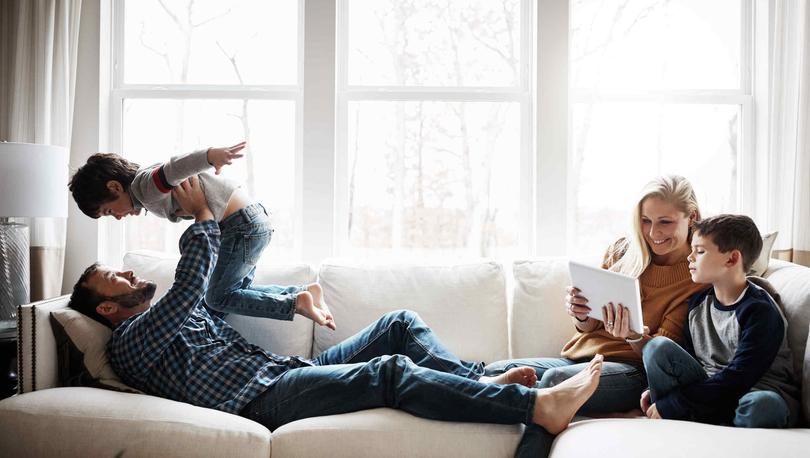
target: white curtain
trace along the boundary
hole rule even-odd
[[[768,218],[769,226],[779,231],[773,255],[779,258],[810,266],[810,7],[806,0],[775,0],[770,24],[771,32],[770,40],[771,67],[769,73],[770,86],[769,127],[769,161]]]
[[[0,140],[54,145],[70,147],[81,4],[81,0],[1,0],[0,5],[0,109]],[[64,261],[65,231],[65,219],[34,218],[29,220],[31,247],[31,301],[60,294]]]

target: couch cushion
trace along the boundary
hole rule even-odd
[[[256,457],[266,458],[270,456],[270,432],[263,426],[240,416],[146,395],[115,392],[91,388],[54,388],[20,395],[0,401],[0,456],[49,456],[72,457],[105,456],[158,456],[185,457],[211,456]]]
[[[780,260],[772,259],[765,277],[780,294],[783,307],[788,323],[788,343],[794,359],[794,369],[797,380],[801,380],[803,369],[803,362],[810,323],[810,268]]]
[[[292,322],[230,314],[227,318],[228,322],[249,341],[271,352],[283,355],[299,355],[307,358],[311,357],[313,325],[310,320],[297,315]],[[155,297],[160,297],[166,292],[173,282],[175,270],[179,257],[146,250],[140,250],[127,253],[124,258],[124,270],[134,270],[138,276],[156,282],[158,286]],[[253,284],[302,285],[316,281],[316,274],[310,266],[303,264],[280,266],[259,263]]]
[[[778,230],[770,233],[764,234],[762,236],[763,245],[759,257],[754,261],[748,274],[756,276],[762,276],[768,269],[770,263],[773,247],[778,234]]]
[[[521,437],[523,426],[449,422],[421,419],[399,410],[381,408],[345,414],[305,419],[285,425],[272,432],[273,456],[306,458],[318,456],[345,457],[373,456],[434,457],[512,457]]]
[[[489,362],[505,358],[508,354],[506,293],[503,266],[495,262],[485,261],[466,264],[423,266],[399,265],[374,265],[327,259],[320,268],[319,279],[324,291],[324,297],[331,309],[337,326],[336,331],[316,326],[314,351],[316,355],[362,329],[387,312],[399,309],[409,309],[417,312],[454,354],[464,359]]]
[[[803,371],[801,380],[802,388],[802,412],[804,416],[804,420],[806,424],[810,423],[810,341],[808,341],[804,355],[803,364]]]
[[[52,326],[56,339],[58,349],[59,379],[60,386],[94,386],[132,392],[141,392],[124,384],[113,370],[107,358],[106,346],[111,336],[111,329],[71,308],[62,308],[51,312]]]
[[[514,286],[511,318],[511,342],[513,358],[544,357],[558,357],[563,347],[576,332],[564,306],[565,288],[570,282],[567,258],[544,258],[535,260],[516,261],[513,265]]]
[[[810,429],[754,429],[716,426],[685,421],[636,419],[600,419],[582,421],[573,424],[556,438],[550,454],[551,458],[594,456],[602,458],[648,458],[652,456],[708,457],[805,457],[810,449]]]

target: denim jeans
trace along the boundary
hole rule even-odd
[[[707,380],[708,375],[698,361],[676,343],[666,337],[656,337],[644,346],[643,358],[650,386],[651,402],[655,402],[677,387]],[[760,390],[751,390],[740,398],[735,413],[733,424],[738,427],[761,428],[785,428],[796,422],[791,421],[788,405],[780,395],[772,391]]]
[[[292,320],[295,309],[295,295],[305,289],[299,286],[252,285],[258,259],[270,241],[273,231],[266,211],[262,205],[257,203],[248,206],[229,216],[219,223],[221,234],[221,243],[217,263],[211,276],[205,298],[209,307],[220,312],[287,320]]]
[[[606,361],[603,365],[599,386],[596,391],[582,407],[579,414],[618,412],[625,412],[639,407],[640,396],[647,385],[646,377],[640,368],[631,364]],[[554,386],[575,375],[587,366],[588,362],[577,361],[565,358],[526,358],[499,361],[485,366],[485,374],[489,376],[498,375],[515,367],[529,366],[534,368],[538,378],[537,388],[546,388]],[[547,456],[555,437],[537,425],[527,425],[516,453],[515,457]]]
[[[241,411],[241,415],[258,422],[273,430],[289,422],[311,417],[337,414],[380,407],[397,408],[423,418],[451,421],[511,424],[531,422],[535,398],[535,391],[517,384],[501,385],[477,382],[483,373],[483,364],[463,361],[452,354],[414,312],[398,311],[389,313],[352,337],[330,348],[311,361],[314,366],[291,369]]]
[[[580,410],[579,414],[619,412],[624,412],[638,408],[641,394],[647,385],[646,377],[639,367],[626,363],[606,361],[603,365],[599,386],[596,391]],[[527,366],[534,368],[538,378],[537,387],[542,388],[552,387],[573,376],[588,366],[588,361],[576,361],[565,358],[526,358],[500,361],[485,366],[485,374],[489,376],[498,375],[514,367]]]

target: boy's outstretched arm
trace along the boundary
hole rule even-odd
[[[214,148],[210,148],[207,153],[207,160],[215,169],[215,174],[220,174],[221,168],[226,165],[230,165],[234,159],[240,158],[244,156],[244,153],[240,152],[246,147],[246,142],[244,141],[230,147]]]

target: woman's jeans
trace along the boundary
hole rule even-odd
[[[631,364],[606,361],[603,366],[597,390],[578,412],[582,415],[615,412],[625,412],[639,407],[640,396],[647,385],[646,377],[640,368]],[[585,368],[590,363],[586,361],[576,361],[565,358],[526,358],[500,361],[487,365],[484,373],[489,376],[498,375],[514,367],[529,366],[534,368],[538,376],[537,388],[552,387],[573,376]],[[547,456],[555,437],[537,425],[527,425],[516,454],[517,457]]]
[[[255,203],[248,206],[229,216],[219,223],[221,235],[221,243],[217,263],[211,276],[205,298],[208,306],[217,311],[229,313],[286,320],[293,320],[296,294],[305,289],[299,286],[252,285],[258,259],[270,241],[273,233],[266,210],[261,204]]]
[[[699,382],[707,379],[708,375],[698,361],[676,343],[665,337],[656,337],[646,344],[643,351],[643,358],[650,386],[651,402],[655,402],[671,391],[681,386]],[[774,392],[765,390],[752,390],[741,397],[736,408],[733,424],[738,427],[761,428],[783,428],[791,425],[788,405],[780,395]]]
[[[331,415],[381,407],[397,408],[423,418],[451,421],[510,424],[531,423],[535,398],[535,391],[517,384],[502,385],[481,383],[477,381],[483,374],[483,364],[463,361],[455,356],[442,344],[415,312],[398,311],[387,314],[354,336],[328,349],[310,362],[313,366],[292,369],[280,376],[276,382],[244,408],[241,414],[273,430],[287,423],[308,417]]]

